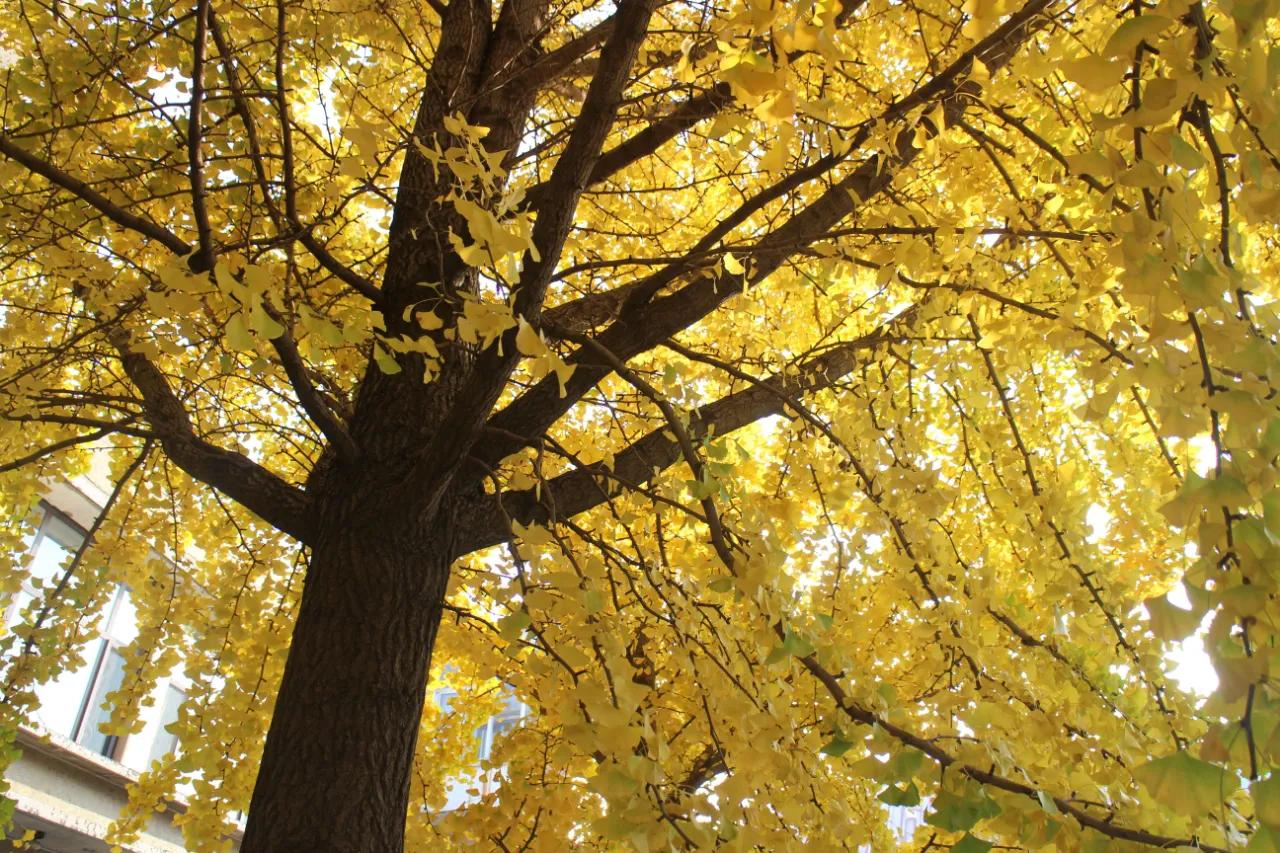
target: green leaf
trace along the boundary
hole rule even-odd
[[[985,853],[992,848],[992,844],[984,841],[970,834],[966,834],[959,842],[952,846],[953,853]]]
[[[1253,834],[1246,848],[1247,853],[1280,853],[1280,832],[1265,825],[1257,828]]]
[[[894,755],[886,765],[886,778],[898,781],[909,781],[920,769],[924,762],[924,754],[918,750],[907,748]]]
[[[814,646],[806,639],[788,629],[784,632],[784,638],[782,644],[774,648],[766,659],[766,664],[770,665],[781,662],[790,656],[803,657],[812,654],[815,650]]]
[[[1172,755],[1152,761],[1135,769],[1134,775],[1160,803],[1181,814],[1204,816],[1220,808],[1225,798],[1239,787],[1238,779],[1223,768],[1197,759],[1183,750]]]
[[[274,319],[263,309],[258,307],[250,314],[254,330],[268,340],[273,340],[283,335],[285,331],[285,327]]]
[[[373,355],[376,363],[381,372],[388,375],[399,373],[402,369],[393,356],[380,346],[375,346]]]
[[[842,733],[836,732],[828,743],[821,748],[820,753],[834,757],[839,757],[843,755],[851,748],[855,745],[855,741],[846,740]]]
[[[229,318],[226,328],[226,340],[231,349],[238,351],[247,351],[255,349],[255,343],[245,323],[243,314],[238,312]]]
[[[914,782],[910,782],[903,788],[893,785],[888,786],[876,798],[881,802],[891,806],[900,806],[909,807],[918,805],[921,801],[920,793]]]
[[[523,611],[517,611],[497,621],[500,637],[509,642],[513,642],[518,639],[523,630],[533,623],[529,614]]]
[[[1204,166],[1206,161],[1203,155],[1180,136],[1176,134],[1171,137],[1171,151],[1174,162],[1179,166],[1188,170],[1198,169]]]
[[[1254,812],[1258,820],[1268,827],[1274,830],[1280,830],[1280,776],[1274,770],[1267,778],[1252,785],[1250,791],[1254,804]]]
[[[731,576],[722,576],[711,581],[708,586],[713,591],[721,593],[731,592],[734,587],[734,578]]]
[[[998,816],[1002,811],[999,805],[989,798],[984,789],[978,786],[970,785],[960,792],[948,791],[941,791],[933,803],[933,809],[926,815],[925,820],[927,824],[946,830],[956,832],[966,832],[982,820]]]

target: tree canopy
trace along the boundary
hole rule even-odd
[[[85,547],[4,637],[2,727],[10,736],[32,711],[35,686],[68,667],[93,629],[89,615],[117,583],[130,585],[141,619],[112,724],[126,732],[149,683],[180,661],[195,684],[176,725],[182,752],[144,773],[116,830],[125,842],[181,783],[195,787],[183,824],[192,849],[221,849],[235,811],[250,812],[245,850],[523,849],[888,849],[881,804],[931,803],[913,848],[1280,850],[1280,690],[1270,678],[1280,619],[1280,417],[1278,5],[1274,0],[734,0],[730,2],[487,0],[4,0],[0,29],[0,525],[6,594],[21,583],[31,513],[49,480],[109,468],[116,486]],[[493,746],[498,789],[442,817],[447,789],[473,771],[472,733],[509,690],[534,712]],[[1191,692],[1170,676],[1178,643],[1199,636],[1218,679]],[[448,713],[422,697],[445,684],[457,692]]]

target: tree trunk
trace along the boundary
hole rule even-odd
[[[402,849],[411,767],[424,698],[431,649],[439,623],[450,565],[448,536],[421,533],[421,519],[411,521],[364,490],[344,483],[346,494],[337,502],[346,509],[320,513],[321,527],[305,581],[298,618],[249,813],[249,821],[241,849],[247,853],[391,853]]]

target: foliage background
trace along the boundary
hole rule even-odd
[[[709,280],[740,294],[596,384],[535,446],[493,460],[489,492],[508,496],[515,537],[457,562],[432,673],[461,692],[453,716],[424,716],[408,817],[408,849],[615,847],[886,847],[876,803],[933,796],[932,823],[915,845],[1075,850],[1177,845],[1270,850],[1280,845],[1274,598],[1280,513],[1274,487],[1280,428],[1276,399],[1277,24],[1275,2],[946,2],[663,4],[655,16],[606,151],[703,98],[716,106],[665,145],[590,185],[549,289],[546,327],[512,316],[510,287],[526,263],[539,200],[595,69],[590,51],[538,87],[532,122],[507,162],[485,148],[486,127],[452,117],[446,138],[414,139],[411,129],[440,14],[426,1],[218,2],[206,21],[199,188],[192,186],[193,37],[204,4],[6,0],[0,166],[4,585],[19,584],[27,519],[45,481],[105,465],[122,484],[83,562],[5,638],[4,725],[22,723],[37,685],[67,666],[92,627],[82,618],[118,582],[134,589],[143,625],[116,715],[122,732],[151,680],[181,657],[195,686],[178,724],[183,756],[144,775],[118,828],[123,841],[181,780],[196,786],[184,823],[192,848],[218,849],[232,812],[247,806],[308,554],[175,464],[121,360],[118,329],[167,376],[201,440],[245,454],[290,484],[311,478],[327,440],[290,382],[288,340],[326,406],[342,416],[370,358],[391,373],[409,351],[438,366],[442,338],[398,331],[411,321],[482,349],[506,331],[523,355],[498,408],[539,382],[571,384],[584,336],[607,327],[617,306],[593,297],[667,271],[662,295]],[[380,279],[400,163],[410,145],[452,176],[452,204],[468,232],[439,232],[480,275],[476,292],[450,308],[429,284],[399,325],[372,308],[363,286]],[[536,710],[493,753],[506,778],[499,792],[437,821],[433,810],[470,763],[470,731],[493,710],[500,683]],[[1204,702],[1169,681],[1170,646],[1201,629],[1220,684]],[[542,42],[546,57],[594,32],[610,6],[554,3]],[[598,483],[593,507],[551,526],[533,510],[564,484]],[[817,234],[796,234],[793,224],[837,192],[850,213]],[[697,454],[645,465],[645,453],[690,431]],[[219,246],[215,264],[192,271],[209,239]],[[1181,582],[1190,612],[1165,597]]]

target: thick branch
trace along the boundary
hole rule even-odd
[[[670,113],[654,122],[602,155],[592,168],[586,186],[592,186],[615,174],[633,163],[651,155],[672,138],[722,110],[735,101],[727,83],[719,83],[711,89],[687,100]],[[548,181],[531,188],[526,195],[527,206],[538,207],[552,190]]]
[[[511,536],[508,519],[523,524],[548,524],[587,511],[608,499],[609,493],[603,484],[609,480],[640,485],[683,458],[680,444],[667,427],[653,430],[616,455],[611,469],[600,463],[572,470],[549,480],[538,489],[507,492],[500,497],[486,496],[489,505],[475,517],[473,524],[459,537],[459,555],[505,541]],[[909,309],[874,332],[831,348],[804,363],[797,372],[782,372],[704,406],[689,415],[688,433],[695,439],[730,433],[770,416],[785,414],[801,396],[829,388],[864,362],[866,352],[895,339],[897,327],[914,319],[914,309]]]
[[[647,35],[649,21],[658,0],[631,0],[619,4],[618,24],[602,50],[602,69],[592,80],[584,105],[568,142],[549,179],[546,203],[538,212],[531,239],[536,252],[527,253],[521,275],[514,291],[513,309],[516,315],[536,322],[552,275],[569,233],[579,199],[613,122],[637,52]],[[488,348],[470,369],[467,392],[456,399],[447,419],[433,438],[410,480],[440,480],[444,469],[458,465],[502,389],[519,356],[512,331],[502,347]],[[467,365],[454,361],[449,367],[464,370]]]
[[[763,280],[795,254],[820,239],[861,204],[885,189],[900,170],[913,161],[921,149],[915,147],[914,128],[904,128],[896,137],[893,154],[869,158],[797,214],[759,240],[750,250],[752,261],[749,271],[737,276],[704,271],[676,293],[649,301],[650,296],[688,270],[690,264],[679,261],[647,277],[644,285],[636,286],[617,318],[597,339],[603,346],[624,360],[644,352],[696,323],[746,286]],[[954,122],[980,94],[982,88],[967,76],[978,58],[993,72],[1005,66],[1025,41],[1054,0],[1032,0],[941,74],[886,111],[884,120],[901,122],[916,108],[940,102],[948,122]],[[540,435],[612,370],[586,348],[579,348],[568,360],[577,367],[563,394],[556,379],[543,380],[491,419],[490,425],[505,433],[530,436]],[[489,465],[521,448],[506,438],[489,443],[479,456]],[[822,172],[840,161],[828,155]],[[725,233],[721,224],[707,238]],[[789,183],[781,195],[796,188]]]
[[[151,220],[128,211],[113,202],[84,182],[20,147],[6,136],[0,134],[0,153],[20,164],[30,171],[43,177],[53,184],[71,193],[82,201],[93,207],[115,223],[161,244],[176,254],[185,256],[191,254],[192,248],[173,233]]]
[[[599,23],[578,37],[547,53],[511,80],[509,84],[528,89],[539,89],[566,72],[571,67],[608,39],[615,31],[616,15]]]
[[[198,0],[193,47],[193,61],[190,106],[188,116],[188,137],[187,142],[189,170],[188,175],[191,189],[193,217],[197,228],[200,264],[204,269],[213,268],[215,251],[207,204],[202,146],[203,141],[204,70],[210,10],[209,0]]]
[[[668,114],[656,120],[634,135],[602,155],[592,170],[587,186],[595,185],[632,164],[653,154],[665,143],[704,120],[713,116],[737,102],[728,83],[718,82],[710,89],[684,101]],[[864,4],[866,0],[850,0],[836,17],[835,27],[842,27]],[[529,205],[535,207],[550,188],[544,183],[529,189],[526,198]],[[794,62],[809,51],[797,50],[788,54],[788,62]],[[612,26],[611,18],[574,43],[584,40],[606,25]]]
[[[303,542],[311,538],[310,502],[305,493],[242,455],[211,444],[195,434],[186,410],[173,392],[165,376],[149,359],[131,348],[127,331],[118,328],[109,333],[112,342],[118,351],[125,371],[142,396],[148,419],[168,458],[191,476],[221,491],[283,532]]]

